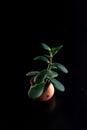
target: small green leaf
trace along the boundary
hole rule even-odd
[[[58,73],[54,71],[48,70],[47,72],[47,76],[53,78],[57,77],[58,75]]]
[[[52,65],[51,66],[50,65],[51,69],[57,69],[57,67]]]
[[[38,56],[33,59],[35,60],[41,60],[47,62],[45,63],[49,63],[49,61],[46,57],[42,56]]]
[[[50,51],[51,51],[51,49],[47,44],[43,43],[42,42],[42,46],[45,50]]]
[[[53,56],[64,46],[62,45],[59,46],[55,48],[52,48],[52,52]]]
[[[47,74],[47,70],[45,70],[47,69],[43,70],[38,74],[36,79],[36,83],[39,83],[45,81]]]
[[[64,73],[68,73],[68,72],[67,68],[63,65],[59,63],[54,63],[51,65],[57,67],[57,69]]]
[[[43,55],[45,56],[50,59],[50,56],[48,55]]]
[[[35,84],[35,86],[33,86],[29,89],[28,94],[29,97],[33,98],[37,98],[41,96],[44,90],[45,83],[43,82],[42,82],[38,84]]]
[[[63,92],[65,91],[64,85],[62,83],[55,79],[51,79],[51,81],[56,89]]]
[[[38,71],[33,71],[29,72],[25,75],[28,76],[33,76],[38,74],[40,72]]]

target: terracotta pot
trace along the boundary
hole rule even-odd
[[[53,85],[49,80],[46,84],[43,94],[38,98],[34,100],[41,101],[48,101],[49,100],[53,97],[55,90]],[[34,80],[35,82],[35,77],[32,77],[30,81],[30,84],[33,85],[35,84]]]
[[[51,99],[53,97],[55,89],[54,91],[54,87],[52,83],[49,83],[48,87],[47,85],[45,91],[43,93],[39,98],[39,101],[47,101]]]

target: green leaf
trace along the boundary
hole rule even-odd
[[[52,66],[57,67],[57,69],[64,73],[68,73],[68,69],[63,65],[59,63],[53,63]]]
[[[43,43],[42,42],[42,46],[45,50],[50,51],[51,51],[51,49],[47,44]]]
[[[36,83],[39,83],[45,81],[47,74],[47,70],[45,70],[47,69],[43,70],[38,74],[36,79]]]
[[[63,92],[65,91],[64,85],[62,83],[55,79],[51,79],[51,81],[56,89]]]
[[[58,73],[54,71],[48,70],[47,72],[47,76],[53,78],[57,77],[58,75]]]
[[[51,69],[57,69],[57,67],[52,65],[51,66],[50,65]]]
[[[40,72],[38,71],[33,71],[29,72],[25,75],[28,76],[33,76],[38,74]]]
[[[41,96],[44,90],[45,83],[43,82],[42,82],[38,84],[35,84],[35,86],[33,86],[29,89],[28,93],[29,97],[33,98],[37,98]]]
[[[43,55],[45,56],[50,59],[50,56],[48,55]]]
[[[47,62],[45,63],[49,63],[49,61],[46,57],[42,56],[38,56],[33,59],[35,60],[41,60]]]
[[[52,54],[53,56],[64,46],[62,45],[59,46],[55,48],[52,48]]]

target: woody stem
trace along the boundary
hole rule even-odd
[[[50,53],[50,59],[47,69],[50,69],[50,65],[52,64],[52,58],[53,56],[51,50]]]

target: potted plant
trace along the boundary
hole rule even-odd
[[[37,56],[33,59],[36,60],[41,60],[47,63],[47,68],[44,69],[40,71],[33,71],[26,73],[26,76],[31,76],[30,83],[30,87],[28,91],[28,96],[33,99],[38,99],[40,101],[47,101],[54,95],[55,89],[59,91],[60,91],[64,92],[65,90],[64,86],[61,82],[56,79],[58,76],[58,72],[57,72],[58,70],[62,72],[67,74],[68,72],[67,68],[63,65],[59,63],[55,62],[53,62],[53,59],[55,55],[60,51],[63,46],[64,45],[61,45],[56,47],[52,47],[52,48],[47,45],[48,44],[43,43],[41,44],[43,48],[44,49],[49,53],[43,56]]]

